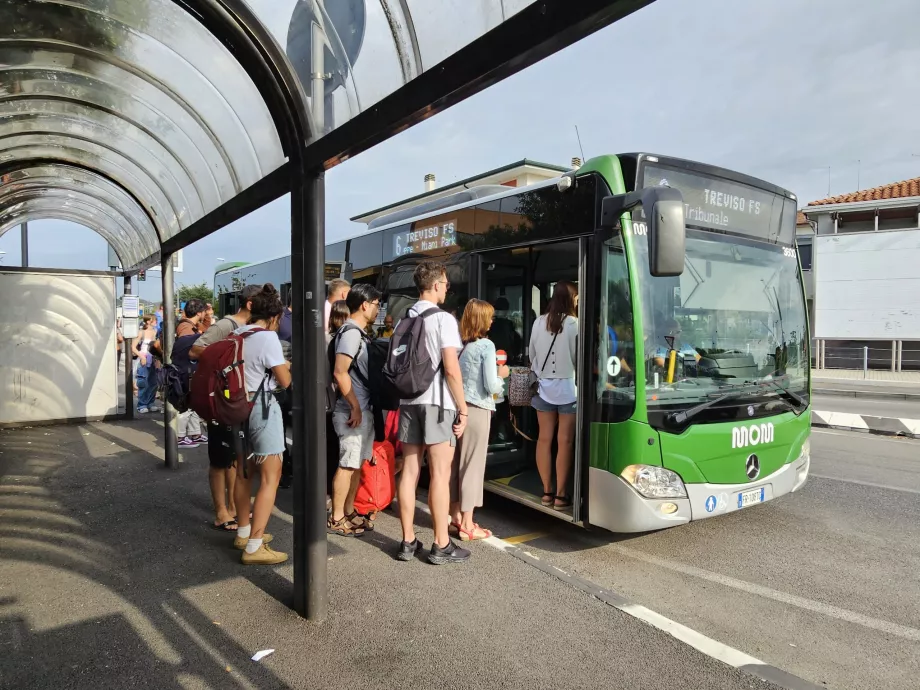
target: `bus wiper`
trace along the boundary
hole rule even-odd
[[[777,381],[767,381],[762,385],[768,385],[776,391],[782,397],[792,401],[802,407],[807,406],[808,401],[797,393],[782,387]]]
[[[666,421],[677,426],[681,426],[688,421],[702,412],[722,402],[736,398],[741,396],[743,391],[735,389],[722,394],[712,399],[688,409],[678,412],[673,412],[666,416]]]

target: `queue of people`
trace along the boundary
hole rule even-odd
[[[375,458],[375,412],[379,402],[377,370],[387,368],[371,359],[373,335],[393,338],[407,344],[415,331],[423,353],[416,355],[431,367],[425,387],[385,408],[396,430],[391,440],[402,449],[396,489],[402,533],[396,559],[410,562],[425,548],[415,533],[415,496],[423,462],[430,473],[428,497],[435,534],[426,559],[433,564],[465,562],[472,554],[452,541],[476,541],[493,535],[474,520],[474,510],[483,504],[486,455],[496,396],[502,394],[509,367],[497,364],[496,346],[488,337],[496,314],[492,304],[478,299],[469,300],[459,321],[441,308],[451,287],[443,264],[426,260],[417,266],[413,277],[420,297],[396,323],[389,313],[380,332],[373,331],[383,295],[372,285],[332,281],[326,303],[329,395],[327,399],[330,473],[327,533],[357,538],[374,529],[373,521],[356,510],[355,503],[363,466]],[[208,308],[191,300],[179,330],[195,339],[187,350],[190,363],[199,360],[207,348],[236,334],[242,343],[246,395],[251,406],[248,422],[238,427],[206,419],[208,434],[187,432],[185,438],[208,443],[209,480],[214,508],[213,528],[232,534],[244,565],[284,563],[288,555],[273,549],[266,528],[285,469],[282,459],[286,451],[283,400],[291,381],[290,342],[278,336],[290,337],[290,300],[285,307],[273,285],[244,287],[238,311],[201,328]],[[546,312],[533,326],[529,350],[531,365],[539,380],[538,395],[532,400],[539,422],[537,462],[544,489],[543,504],[561,510],[572,506],[566,489],[571,473],[574,435],[577,290],[571,283],[558,282]],[[156,327],[151,319],[134,348],[141,353]],[[259,489],[252,501],[252,476],[259,475]],[[554,436],[559,443],[554,464],[551,453]],[[188,429],[199,423],[196,417],[185,423]]]

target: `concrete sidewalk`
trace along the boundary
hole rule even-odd
[[[0,431],[0,688],[182,688],[391,688],[621,687],[768,688],[773,686],[720,663],[507,554],[482,544],[474,545],[474,561],[464,566],[434,567],[423,562],[401,563],[392,558],[400,532],[393,516],[381,515],[377,532],[362,540],[336,538],[329,543],[330,618],[320,626],[306,623],[290,610],[292,570],[289,564],[275,568],[244,568],[228,536],[207,528],[211,519],[205,447],[185,452],[179,472],[162,469],[161,427],[153,421]],[[279,550],[291,549],[291,492],[281,493],[280,514],[270,525]],[[429,545],[432,534],[421,513],[419,536]],[[276,651],[258,664],[249,658],[263,648]]]
[[[858,370],[837,370],[829,369],[817,370],[813,369],[811,373],[812,379],[812,389],[815,394],[838,395],[853,397],[886,398],[914,400],[920,400],[920,372],[911,371],[897,372],[872,370],[865,372]]]

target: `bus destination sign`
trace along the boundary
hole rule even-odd
[[[685,211],[685,220],[688,225],[711,229],[732,231],[758,238],[776,242],[780,229],[780,220],[783,214],[784,197],[740,183],[685,171],[651,165],[645,165],[643,187],[665,185],[679,190],[683,196]],[[793,234],[795,228],[788,228]]]
[[[426,226],[421,224],[416,228],[395,234],[393,238],[393,249],[395,257],[412,254],[424,253],[457,246],[456,231],[457,220],[443,222]]]

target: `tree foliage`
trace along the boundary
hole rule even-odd
[[[186,302],[194,298],[200,299],[208,303],[214,303],[215,300],[212,289],[207,283],[203,282],[201,284],[191,285],[181,285],[177,291],[177,300],[179,303]]]

